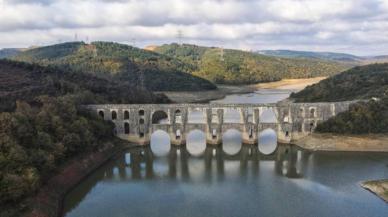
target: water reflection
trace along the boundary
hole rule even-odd
[[[87,216],[100,217],[118,217],[125,216],[148,217],[160,216],[179,217],[186,216],[195,217],[278,216],[276,217],[305,216],[325,217],[330,216],[360,216],[377,217],[386,216],[388,208],[384,202],[360,187],[359,183],[365,180],[382,179],[388,177],[388,155],[381,153],[312,153],[301,150],[293,146],[280,146],[270,155],[261,154],[262,149],[260,145],[269,144],[270,134],[260,138],[259,146],[235,145],[239,142],[230,142],[239,148],[229,153],[226,140],[221,147],[207,146],[200,132],[187,136],[187,147],[171,147],[169,142],[161,143],[158,138],[151,147],[130,149],[118,155],[91,175],[66,196],[64,203],[64,213],[66,217],[83,217]],[[253,94],[242,96],[232,95],[216,103],[256,103],[275,102],[288,96],[287,92],[275,90],[261,90]],[[204,115],[202,111],[196,111],[190,120],[195,121]],[[166,144],[160,152],[161,144]],[[240,136],[236,135],[232,140]],[[276,137],[271,140],[276,141]]]
[[[261,154],[256,146],[251,146],[243,145],[237,154],[231,155],[225,152],[222,147],[218,146],[217,147],[207,146],[204,152],[200,155],[193,155],[184,147],[180,147],[172,146],[167,156],[156,156],[153,152],[150,147],[138,148],[132,148],[125,152],[118,155],[111,161],[105,165],[77,187],[76,190],[70,193],[71,200],[66,200],[66,211],[72,210],[98,182],[136,182],[142,180],[161,180],[168,179],[171,181],[180,181],[186,183],[217,183],[232,179],[240,179],[243,177],[250,177],[251,180],[255,180],[259,177],[260,163],[265,162],[274,162],[273,170],[277,175],[292,178],[301,178],[303,175],[304,165],[308,163],[308,158],[309,154],[301,151],[293,146],[280,146],[274,154],[268,156]]]
[[[196,156],[201,154],[205,151],[206,147],[206,137],[205,133],[199,130],[193,130],[187,135],[186,142],[186,146],[189,153]]]
[[[167,132],[160,130],[156,130],[151,136],[150,144],[151,148],[156,155],[160,156],[164,156],[168,154],[170,150],[170,146],[171,140],[170,142],[170,137]]]
[[[242,133],[235,129],[230,129],[223,133],[222,138],[223,143],[222,146],[224,151],[228,154],[232,155],[237,154],[240,150],[242,146]]]
[[[258,141],[258,146],[261,153],[265,154],[269,154],[273,153],[276,149],[278,145],[277,144],[277,136],[275,131],[271,129],[267,129],[259,133]]]

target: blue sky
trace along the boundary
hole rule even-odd
[[[219,46],[249,50],[272,49],[287,49],[321,51],[346,52],[361,55],[375,55],[388,54],[388,0],[232,0],[92,0],[0,0],[0,48],[15,47],[27,47],[33,45],[44,45],[74,40],[76,34],[79,40],[95,40],[112,41],[130,44],[136,43],[136,46],[143,47],[147,45],[169,43],[177,41],[177,32],[181,30],[183,37],[182,42],[204,45]]]

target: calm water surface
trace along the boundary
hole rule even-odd
[[[188,135],[186,147],[170,147],[168,137],[164,132],[156,132],[152,139],[150,147],[129,149],[117,156],[94,173],[66,196],[63,213],[67,217],[150,217],[157,216],[180,217],[188,216],[193,217],[240,217],[258,216],[295,217],[311,216],[316,217],[387,217],[388,205],[380,199],[359,186],[360,182],[371,179],[388,178],[388,154],[368,153],[313,153],[301,150],[293,146],[280,146],[276,148],[274,134],[263,132],[258,146],[242,146],[239,132],[233,130],[225,134],[223,147],[210,147],[205,145],[205,134],[200,131],[193,131]],[[252,94],[232,95],[216,103],[268,103],[286,99],[292,90],[261,90]],[[275,146],[276,151],[268,156],[262,153],[272,152]]]

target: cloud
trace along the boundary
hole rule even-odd
[[[151,43],[169,43],[175,41],[178,29],[183,32],[185,42],[197,43],[205,45],[221,45],[234,48],[254,49],[269,49],[274,48],[316,50],[327,50],[365,54],[383,54],[388,46],[388,0],[231,0],[117,0],[0,0],[0,47],[17,47],[55,43],[62,41],[73,40],[75,33],[81,38],[88,36],[93,40],[111,40],[128,44],[135,37],[140,47]]]

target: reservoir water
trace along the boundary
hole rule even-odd
[[[64,201],[64,217],[154,217],[158,216],[177,217],[246,217],[255,216],[300,217],[308,216],[317,217],[383,217],[388,216],[388,205],[376,196],[360,187],[360,183],[365,180],[388,178],[388,153],[353,153],[309,152],[290,145],[276,146],[276,137],[269,131],[263,131],[260,135],[259,146],[251,146],[241,145],[240,132],[231,130],[224,135],[224,143],[221,147],[206,146],[203,131],[193,131],[188,135],[186,147],[170,147],[168,136],[162,131],[154,133],[149,147],[131,148],[118,155],[88,177],[68,194]],[[287,98],[292,90],[276,90],[266,89],[249,94],[233,95],[211,103],[271,103]]]

